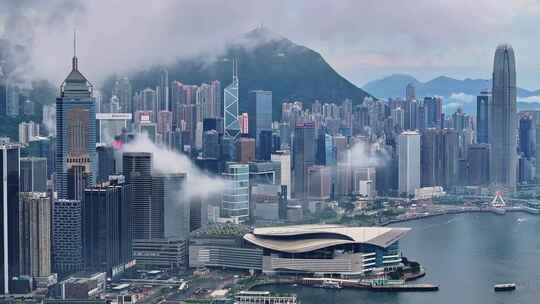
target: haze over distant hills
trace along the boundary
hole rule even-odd
[[[468,79],[460,80],[445,76],[440,76],[426,82],[421,82],[411,75],[403,74],[393,74],[393,75],[372,81],[363,86],[363,89],[378,98],[404,97],[406,84],[412,83],[415,85],[417,96],[421,97],[426,96],[442,96],[445,100],[445,106],[447,111],[454,111],[457,107],[461,107],[467,112],[474,112],[476,96],[482,91],[487,90],[491,91],[491,80],[481,79]],[[540,108],[540,90],[531,91],[519,87],[517,91],[518,99],[518,106],[519,110]]]
[[[278,119],[281,109],[281,105],[284,100],[302,100],[308,107],[316,98],[322,101],[339,103],[348,98],[355,104],[361,103],[365,97],[370,95],[337,73],[324,59],[319,53],[304,46],[299,45],[263,27],[258,27],[232,42],[225,48],[225,52],[219,56],[210,59],[204,56],[198,58],[182,59],[175,64],[168,67],[170,81],[177,80],[185,84],[198,84],[216,79],[220,81],[223,88],[232,82],[232,69],[231,58],[238,58],[239,62],[240,111],[246,111],[247,98],[249,90],[271,90],[273,94],[274,119]],[[134,90],[141,90],[147,87],[155,87],[159,80],[159,66],[130,76]],[[104,83],[104,91],[109,93],[113,83],[113,77]]]

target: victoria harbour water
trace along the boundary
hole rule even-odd
[[[261,286],[257,290],[270,290],[278,292],[297,293],[302,304],[357,303],[367,304],[400,303],[413,304],[430,303],[448,304],[463,303],[536,303],[540,297],[540,217],[521,213],[509,213],[502,215],[483,213],[472,213],[468,214],[447,215],[400,223],[392,226],[401,227],[409,227],[413,230],[399,242],[404,255],[421,263],[428,274],[413,283],[432,283],[441,285],[438,292],[414,293],[383,293],[360,290],[334,290],[287,286],[283,285]],[[494,293],[493,284],[515,282],[518,288],[512,292]]]

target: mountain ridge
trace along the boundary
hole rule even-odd
[[[403,97],[405,94],[405,88],[408,83],[415,83],[417,96],[432,96],[436,95],[445,97],[449,97],[453,94],[457,94],[462,93],[475,96],[484,90],[491,90],[491,79],[482,79],[466,78],[462,80],[443,75],[434,78],[425,82],[421,82],[411,75],[407,74],[393,74],[388,76],[368,82],[362,88],[379,98],[384,98]],[[540,95],[540,90],[529,90],[517,87],[517,96],[523,98]],[[402,81],[396,81],[397,78]]]
[[[273,94],[273,118],[277,120],[280,116],[282,102],[286,100],[294,101],[299,100],[304,102],[305,107],[309,107],[313,101],[317,99],[323,102],[334,102],[339,104],[346,99],[351,99],[354,104],[360,104],[364,98],[372,95],[347,80],[325,61],[321,54],[305,46],[300,45],[263,27],[259,27],[226,44],[225,52],[209,63],[207,58],[194,58],[180,59],[174,64],[167,66],[170,81],[177,80],[187,84],[198,84],[216,79],[220,81],[223,89],[232,82],[232,68],[231,59],[238,58],[238,64],[240,107],[240,112],[245,112],[247,108],[248,92],[252,90],[270,90]],[[129,75],[134,91],[141,90],[147,87],[155,87],[159,79],[159,71],[161,67],[153,67],[142,71]],[[103,85],[104,91],[111,92],[115,77],[111,76]]]

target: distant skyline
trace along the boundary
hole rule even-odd
[[[71,32],[76,27],[79,33],[79,54],[89,78],[99,81],[111,73],[141,68],[151,64],[165,63],[181,57],[212,51],[218,52],[226,42],[262,24],[277,33],[319,52],[342,75],[360,87],[369,81],[396,73],[410,74],[423,81],[442,75],[458,78],[490,78],[493,64],[493,52],[499,43],[510,43],[515,48],[518,86],[530,89],[540,89],[540,82],[537,77],[540,71],[537,54],[539,30],[536,23],[540,14],[540,3],[532,0],[499,1],[487,0],[468,1],[464,0],[442,1],[419,0],[415,2],[377,1],[373,0],[328,2],[320,0],[287,2],[275,1],[265,2],[237,1],[234,6],[227,1],[184,1],[164,0],[149,4],[145,1],[78,1],[50,0],[46,1],[10,1],[1,5],[5,8],[0,13],[0,37],[24,46],[30,50],[28,56],[32,60],[19,60],[32,64],[22,69],[21,74],[45,77],[56,83],[60,82],[67,67],[64,58],[71,57]]]

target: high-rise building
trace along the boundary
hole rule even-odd
[[[46,193],[38,192],[21,192],[20,229],[20,263],[21,267],[20,272],[21,275],[27,275],[36,278],[43,277],[47,277],[51,275],[51,209],[51,200]]]
[[[247,163],[255,160],[256,146],[255,139],[247,137],[240,137],[237,142],[237,161],[241,163],[247,164]]]
[[[137,107],[138,112],[139,111],[151,111],[156,114],[158,105],[157,104],[157,95],[156,91],[150,88],[146,88],[141,92],[141,96],[140,103]]]
[[[249,127],[249,114],[247,113],[243,113],[238,117],[240,128],[240,135],[243,136],[247,136],[249,133],[250,128]]]
[[[407,83],[405,95],[407,101],[411,101],[416,99],[416,92],[414,84],[410,83],[408,85]]]
[[[257,146],[259,146],[259,136],[261,131],[271,131],[272,127],[272,91],[254,90],[249,92],[248,96],[248,100],[249,128],[249,133],[250,137],[255,138],[257,142]]]
[[[514,52],[511,46],[507,44],[497,46],[494,58],[492,96],[492,104],[490,111],[488,134],[488,140],[491,146],[490,161],[491,168],[490,173],[492,183],[506,186],[513,189],[516,185],[517,154],[516,153],[517,143],[516,100],[516,81],[515,58]]]
[[[489,163],[490,159],[489,155],[490,153],[490,145],[488,144],[482,143],[469,146],[468,151],[467,159],[468,165],[468,185],[475,186],[484,185],[488,185],[490,181],[490,167]]]
[[[224,89],[224,129],[225,133],[224,136],[227,137],[237,138],[240,132],[240,128],[238,116],[239,116],[239,88],[238,71],[237,62],[233,59],[233,74],[232,83]]]
[[[272,151],[273,153],[273,134],[271,130],[263,130],[259,133],[259,137],[257,143],[256,141],[257,158],[258,160],[262,160],[266,161],[270,160],[271,156]]]
[[[458,135],[456,131],[452,129],[445,129],[429,128],[424,131],[421,136],[420,164],[421,168],[421,185],[424,187],[441,186],[448,188],[456,185],[458,177],[458,154],[459,150],[458,139]]]
[[[222,112],[223,108],[221,98],[222,100],[222,96],[221,83],[217,80],[213,80],[210,85],[211,85],[211,97],[210,102],[211,100],[211,105],[207,106],[206,113],[206,117],[211,118],[219,118],[223,117],[223,113]]]
[[[109,146],[99,145],[96,149],[97,153],[98,163],[98,170],[96,179],[98,183],[102,183],[108,181],[110,175],[116,175],[116,170],[115,151],[113,147]]]
[[[18,117],[20,113],[20,106],[19,95],[20,91],[18,87],[14,85],[8,84],[6,86],[7,93],[6,91],[6,115],[12,117]]]
[[[126,182],[132,186],[132,230],[134,239],[143,239],[158,238],[162,237],[161,223],[153,223],[153,215],[162,214],[162,210],[154,210],[154,207],[159,207],[152,203],[152,154],[144,152],[130,152],[128,153],[123,153],[123,162],[122,166],[123,174],[126,178]]]
[[[391,118],[393,123],[395,127],[399,127],[400,131],[404,129],[404,111],[399,107],[396,108],[391,110]]]
[[[103,183],[91,188],[86,189],[82,206],[82,251],[85,268],[97,271],[107,271],[110,275],[114,267],[127,263],[130,258],[131,236],[129,232],[129,210],[131,196],[130,186],[121,182],[121,178],[114,181]]]
[[[52,259],[53,271],[57,273],[61,276],[76,272],[83,269],[82,234],[82,210],[81,201],[73,200],[58,199],[54,201],[53,205],[52,220]]]
[[[234,223],[242,223],[248,221],[249,217],[249,164],[227,163],[223,177],[227,180],[226,187],[223,193],[221,208],[221,217],[222,217]]]
[[[414,195],[416,189],[420,187],[420,133],[413,131],[405,131],[399,135],[399,173],[399,193],[409,195]]]
[[[74,165],[69,168],[67,172],[67,190],[68,188],[67,197],[70,199],[82,201],[84,194],[84,189],[89,186],[91,186],[89,179],[90,178],[89,174],[86,170],[85,166],[78,164],[79,165]]]
[[[155,220],[161,222],[164,237],[179,237],[184,239],[189,236],[190,228],[190,203],[188,197],[183,191],[187,191],[184,187],[186,176],[185,172],[175,174],[157,174],[153,175],[152,190],[152,200],[154,204],[158,204],[163,212],[154,216]]]
[[[455,113],[452,114],[452,128],[460,133],[468,126],[468,115],[465,114],[461,108],[458,108]]]
[[[161,111],[157,113],[157,133],[161,134],[162,135],[166,134],[172,130],[172,112],[168,111]]]
[[[120,197],[117,199],[121,202],[118,224],[119,224],[120,260],[124,262],[132,260],[132,242],[133,238],[132,225],[132,206],[133,196],[132,185],[127,183],[125,177],[122,175],[117,175],[113,176],[109,176],[109,186],[118,189],[115,193]]]
[[[311,199],[315,199],[320,200],[329,199],[331,192],[331,169],[327,166],[323,166],[315,165],[308,168],[307,175],[308,184],[307,191],[307,196]]]
[[[61,93],[56,102],[56,130],[57,134],[56,163],[56,188],[58,192],[58,198],[62,199],[71,198],[67,193],[79,193],[72,189],[68,189],[68,175],[69,170],[75,167],[80,167],[88,178],[88,184],[93,185],[95,181],[95,175],[97,171],[96,148],[96,121],[95,100],[93,96],[93,86],[81,73],[78,69],[78,60],[75,53],[72,62],[72,70],[65,80],[61,87]]]
[[[2,181],[0,184],[0,192],[1,198],[0,213],[2,217],[0,224],[0,232],[2,236],[2,242],[0,248],[0,294],[6,294],[10,292],[10,279],[19,275],[20,271],[19,232],[19,218],[20,214],[19,197],[19,162],[20,148],[18,144],[4,143],[0,143],[0,174]]]
[[[271,154],[271,161],[275,162],[279,162],[280,166],[280,183],[282,187],[287,187],[285,188],[286,194],[286,199],[290,199],[291,195],[290,194],[291,188],[292,190],[291,183],[291,176],[292,172],[291,165],[291,156],[288,150],[281,151],[277,151]]]
[[[327,133],[321,132],[318,135],[317,140],[316,163],[319,165],[324,165],[331,166],[336,164],[335,153],[333,142],[333,137]]]
[[[203,134],[203,149],[202,154],[203,158],[210,158],[219,159],[220,157],[220,144],[219,137],[220,139],[218,132],[214,129],[210,129],[212,130],[205,131]]]
[[[533,126],[533,120],[531,116],[527,115],[522,115],[519,120],[519,151],[523,157],[528,158],[532,157],[533,153],[533,140],[532,136]]]
[[[128,77],[123,77],[118,79],[117,79],[113,88],[113,96],[117,96],[120,108],[120,113],[133,113],[133,92],[131,84]]]
[[[47,159],[38,157],[24,157],[20,159],[20,192],[47,192]]]
[[[304,123],[302,124],[297,124],[294,132],[293,145],[293,177],[292,181],[293,193],[293,197],[298,198],[303,198],[306,196],[307,186],[307,171],[309,167],[315,164],[315,129],[313,123]]]
[[[477,143],[488,143],[488,136],[489,118],[491,99],[491,93],[486,91],[482,91],[477,97],[477,103],[476,126],[476,133],[477,140],[476,138]]]
[[[168,111],[170,110],[169,99],[169,77],[167,69],[163,68],[160,72],[160,81],[158,89],[158,106],[157,111]]]
[[[51,137],[37,137],[30,141],[27,146],[23,149],[21,149],[21,154],[28,157],[42,157],[47,159],[47,176],[50,177],[55,170],[55,138]]]
[[[7,86],[6,82],[8,81],[3,81],[1,82],[0,83],[0,114],[1,116],[5,116],[7,113],[6,114],[7,102]]]
[[[405,109],[404,113],[405,117],[404,121],[405,129],[409,130],[413,130],[417,129],[418,115],[418,104],[419,103],[414,100],[410,101],[406,101],[405,104]]]
[[[442,128],[443,119],[442,118],[442,98],[438,97],[424,97],[424,104],[426,119],[426,128]]]
[[[40,127],[39,123],[36,123],[32,121],[28,122],[21,122],[19,125],[19,143],[24,144],[28,143],[29,141],[34,139],[35,138],[40,136]]]

